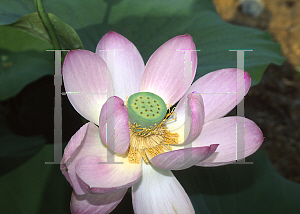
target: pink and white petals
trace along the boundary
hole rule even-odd
[[[124,104],[123,100],[118,97],[114,96],[109,98],[103,106],[101,110],[99,121],[99,129],[101,138],[103,142],[105,142],[109,149],[118,153],[124,154],[127,150],[130,142],[129,121],[127,108]]]
[[[97,155],[101,156],[106,157],[106,153],[107,149],[106,149],[104,144],[100,141],[99,131],[97,126],[90,122],[83,126],[74,134],[65,148],[63,157],[61,163],[60,168],[62,172],[73,188],[77,195],[81,195],[87,193],[87,192],[80,184],[77,176],[75,170],[75,166],[78,160],[83,157],[89,155]]]
[[[175,110],[175,111],[177,118],[175,122],[171,122],[167,124],[168,129],[172,132],[175,132],[179,134],[179,141],[177,145],[184,144],[182,143],[186,144],[190,142],[198,136],[202,129],[204,122],[205,115],[204,108],[203,100],[200,94],[196,93],[189,93],[186,100],[185,108],[180,109],[180,111]]]
[[[214,152],[213,147],[215,151],[217,145],[213,145],[213,146],[198,147],[181,149],[164,153],[160,154],[156,156],[150,160],[152,164],[162,169],[171,170],[179,170],[186,169],[198,163],[204,159],[208,157]]]
[[[127,189],[125,189],[115,193],[101,195],[97,194],[92,194],[88,193],[84,195],[76,195],[75,191],[74,193],[73,191],[71,199],[71,203],[70,205],[72,214],[106,214],[111,212],[120,202],[123,198],[127,191]]]
[[[257,125],[252,121],[246,118],[240,117],[225,117],[210,122],[204,125],[201,133],[198,138],[197,137],[193,143],[193,146],[206,146],[215,143],[219,144],[219,145],[215,152],[208,158],[200,163],[195,165],[202,166],[212,166],[225,165],[236,161],[237,153],[239,158],[240,156],[246,157],[254,153],[261,145],[263,141],[263,135],[261,131]],[[236,128],[238,126],[244,127],[244,136],[245,144],[242,142],[237,142]],[[237,151],[237,143],[243,144],[238,147],[240,149]]]
[[[139,182],[135,184],[132,188],[132,195],[133,207],[136,214],[171,213],[191,214],[195,213],[194,209],[188,196],[183,188],[171,171],[167,170],[160,169],[150,164],[146,165],[143,161],[143,175]]]
[[[124,100],[131,95],[135,93],[139,92],[139,88],[145,65],[143,60],[139,52],[135,46],[126,38],[116,32],[110,31],[102,37],[97,46],[96,52],[106,63],[112,75],[114,84],[115,94],[113,94]]]
[[[189,89],[188,93],[195,92],[200,93],[203,99],[205,111],[205,123],[219,118],[224,116],[236,106],[244,97],[247,93],[251,85],[251,80],[250,75],[246,72],[242,70],[238,69],[231,68],[229,69],[223,69],[219,70],[209,73],[202,77],[192,84],[191,88]],[[245,85],[239,83],[239,88],[237,88],[237,75],[243,75]],[[176,110],[180,111],[185,108],[183,103],[179,103]]]
[[[190,35],[186,34],[175,37],[171,39],[166,42],[155,51],[150,58],[147,63],[145,69],[141,82],[140,91],[144,92],[150,92],[154,93],[163,98],[163,99],[167,105],[173,105],[183,96],[190,86],[195,76],[197,64],[197,54],[195,50],[195,45]]]
[[[111,76],[109,71],[103,59],[96,54],[86,50],[76,50],[68,52],[68,53],[65,59],[63,69],[63,76],[65,89],[67,93],[69,99],[76,111],[88,120],[98,125],[99,119],[100,110],[102,106],[109,96],[113,96],[113,84]]]
[[[130,187],[137,182],[142,174],[142,168],[141,164],[131,164],[128,160],[127,155],[114,155],[114,163],[109,163],[106,158],[101,157],[97,156],[87,156],[82,158],[77,162],[76,167],[76,172],[82,185],[89,193],[103,194],[116,192],[126,188],[126,189]],[[112,159],[108,161],[113,161]]]

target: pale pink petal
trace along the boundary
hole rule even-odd
[[[210,122],[204,125],[201,134],[193,142],[193,147],[201,146],[205,146],[213,144],[219,144],[219,145],[215,152],[208,158],[200,163],[195,165],[202,166],[212,166],[223,165],[231,163],[236,161],[237,157],[246,157],[254,153],[261,145],[263,141],[263,135],[261,131],[257,125],[252,121],[246,118],[240,117],[225,117]],[[244,127],[244,133],[241,133],[244,137],[245,142],[237,142],[237,133],[236,131],[238,126]],[[242,146],[238,146],[238,152],[237,149],[237,143],[243,144]]]
[[[74,134],[65,148],[63,157],[61,163],[60,167],[62,172],[73,188],[75,190],[76,194],[81,195],[87,192],[79,183],[78,178],[75,171],[75,166],[78,160],[83,157],[90,155],[97,155],[105,157],[107,156],[107,149],[105,148],[105,144],[102,143],[99,135],[99,131],[97,126],[90,122],[83,126]]]
[[[77,196],[75,192],[72,193],[71,201],[70,205],[72,214],[103,214],[110,213],[120,202],[123,198],[127,191],[127,189],[125,189],[115,193],[101,195],[88,193],[84,195],[78,195]]]
[[[129,163],[128,159],[127,155],[114,155],[115,160],[110,160],[111,164],[106,158],[95,156],[90,156],[84,157],[77,161],[76,166],[76,172],[79,178],[82,185],[91,193],[95,193],[102,194],[116,192],[126,188],[130,187],[137,182],[142,174],[142,168],[141,164],[135,164]]]
[[[200,93],[203,99],[205,112],[205,123],[219,118],[225,115],[237,105],[244,97],[247,93],[251,85],[251,80],[250,75],[246,72],[242,70],[238,69],[222,69],[207,74],[199,79],[193,83],[191,87],[188,91],[188,93],[195,92]],[[175,111],[180,119],[182,116],[183,118],[185,109],[185,101],[187,98],[186,94],[185,97],[181,99],[177,106]],[[237,89],[237,75],[244,75],[244,81],[245,85],[244,89],[242,86]],[[179,125],[183,124],[183,120],[182,122],[177,124]]]
[[[207,155],[211,154],[212,149],[208,146],[203,146],[205,147],[198,147],[181,149],[173,151],[163,153],[156,156],[150,160],[152,164],[162,169],[171,170],[179,170],[186,169],[198,163],[208,156]],[[215,147],[215,145],[212,146]]]
[[[190,142],[198,136],[202,129],[204,122],[205,115],[204,110],[204,106],[202,98],[200,94],[194,93],[190,93],[187,97],[187,104],[184,104],[187,106],[183,115],[177,115],[177,119],[174,121],[167,122],[167,127],[171,132],[175,132],[179,134],[178,145],[185,143],[183,144],[185,144]],[[176,129],[174,129],[178,127],[178,124],[182,124],[180,128]],[[186,122],[182,123],[182,121]]]
[[[194,209],[188,196],[183,188],[171,171],[167,170],[160,169],[154,166],[143,163],[143,175],[139,182],[132,187],[132,197],[134,212],[137,214],[145,214],[176,213],[191,214],[195,213]]]
[[[113,78],[115,93],[113,94],[124,100],[131,95],[135,93],[139,92],[140,84],[145,65],[143,60],[139,52],[135,46],[126,38],[116,32],[110,31],[102,37],[97,46],[96,53],[105,61],[108,66]]]
[[[216,150],[219,145],[220,144],[211,144],[209,148],[209,151],[208,152],[202,160],[200,160],[200,162],[205,160],[211,156]]]
[[[102,106],[108,97],[112,96],[113,90],[113,85],[110,73],[103,59],[96,54],[86,50],[76,50],[72,51],[69,51],[65,59],[63,69],[63,77],[65,89],[69,99],[76,111],[88,120],[98,125],[100,112]]]
[[[111,150],[122,154],[126,152],[128,148],[130,142],[129,121],[128,115],[127,108],[124,104],[123,100],[118,97],[114,96],[115,97],[110,97],[107,101],[103,106],[101,110],[99,121],[99,128],[100,134],[102,141],[106,143]]]
[[[190,86],[195,76],[197,64],[197,54],[195,50],[195,45],[190,35],[186,34],[175,37],[167,41],[154,52],[148,61],[146,65],[145,71],[142,78],[141,83],[140,91],[147,92],[151,92],[158,95],[164,100],[167,105],[173,105],[183,96]]]

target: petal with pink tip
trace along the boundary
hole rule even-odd
[[[179,170],[186,169],[198,163],[206,157],[211,150],[212,149],[208,146],[203,146],[205,147],[196,147],[181,149],[173,151],[163,153],[156,156],[150,160],[152,164],[162,169],[171,170]]]
[[[129,121],[127,108],[124,104],[123,100],[118,97],[114,96],[115,97],[110,97],[107,101],[103,106],[101,110],[99,121],[99,129],[101,138],[103,142],[105,142],[112,151],[123,154],[127,151],[130,142]]]
[[[197,64],[197,54],[195,50],[195,45],[190,35],[186,34],[175,37],[171,39],[166,42],[155,51],[150,58],[147,63],[145,69],[141,82],[140,90],[146,92],[150,92],[154,93],[163,98],[163,99],[167,105],[173,105],[183,96],[190,86],[195,76]]]
[[[94,194],[88,193],[84,195],[76,195],[75,191],[72,194],[70,206],[72,214],[90,214],[109,213],[116,208],[115,207],[120,203],[127,191],[127,189],[125,189],[118,192],[104,195]]]
[[[242,70],[238,69],[222,69],[207,74],[196,81],[192,85],[188,92],[188,93],[195,92],[201,94],[204,103],[205,115],[205,123],[219,118],[225,115],[237,105],[244,97],[247,93],[251,85],[251,80],[250,75],[246,72]],[[181,99],[177,106],[175,111],[179,118],[184,116],[184,112],[185,106],[184,102],[187,95]],[[243,84],[239,84],[237,89],[237,76],[240,77],[241,75],[244,80],[244,87],[242,86]],[[182,122],[177,124],[179,125],[183,124]]]
[[[254,153],[261,145],[263,141],[263,135],[261,131],[257,125],[252,121],[246,118],[240,117],[225,117],[210,122],[204,125],[201,134],[193,141],[193,146],[206,146],[215,143],[220,144],[216,150],[210,157],[200,163],[195,165],[202,166],[212,166],[225,165],[236,161],[236,157],[246,157]],[[244,127],[244,138],[245,142],[237,142],[237,135],[236,131],[238,126]],[[237,143],[240,143],[238,147],[238,152],[237,149]]]
[[[115,92],[114,94],[124,100],[131,95],[135,93],[139,92],[140,84],[141,80],[144,70],[145,65],[143,60],[139,52],[135,46],[126,38],[116,32],[110,31],[102,37],[97,46],[96,52],[106,63],[112,75],[113,79]]]
[[[103,59],[96,54],[89,51],[83,50],[75,50],[73,51],[69,51],[65,59],[63,69],[63,77],[65,89],[69,99],[76,111],[88,120],[98,125],[100,112],[102,106],[108,97],[112,96],[113,90],[113,85],[110,73]]]
[[[90,122],[80,128],[72,137],[67,145],[64,150],[64,154],[62,159],[60,167],[62,172],[73,188],[75,190],[76,194],[81,195],[87,193],[87,192],[80,184],[77,176],[75,170],[75,166],[78,160],[83,157],[90,155],[97,155],[101,156],[106,157],[107,153],[107,149],[106,149],[104,144],[102,143],[99,135],[99,131],[97,126]]]
[[[204,106],[202,98],[200,94],[194,93],[190,93],[187,97],[187,106],[185,103],[186,108],[184,114],[179,115],[175,116],[177,117],[175,121],[167,122],[167,128],[172,132],[178,133],[179,135],[178,144],[176,145],[185,144],[191,142],[192,140],[198,136],[202,129],[204,122],[205,113],[204,112]],[[178,127],[178,124],[182,124],[183,123],[183,124],[180,128],[176,129],[174,129]]]
[[[107,161],[107,157],[90,156],[84,157],[77,161],[75,169],[81,183],[90,193],[103,194],[116,192],[126,188],[130,187],[137,182],[142,174],[142,168],[141,164],[135,164],[129,163],[127,155],[114,155],[115,161],[111,160]]]
[[[186,213],[191,214],[195,213],[194,209],[188,196],[183,188],[171,171],[158,168],[150,164],[148,165],[143,162],[143,175],[139,182],[135,184],[132,188],[132,197],[134,212],[138,214],[171,213]]]

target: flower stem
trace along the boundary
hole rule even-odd
[[[46,13],[42,4],[42,0],[34,0],[36,5],[37,11],[42,22],[47,31],[51,41],[54,49],[56,50],[60,50],[61,49],[60,44],[59,42],[53,26],[47,13]]]

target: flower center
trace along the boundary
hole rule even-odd
[[[158,96],[155,94],[148,92],[141,92],[131,95],[128,99],[128,105],[127,103],[128,113],[131,124],[135,124],[135,123],[139,124],[142,128],[147,128],[147,129],[155,126],[155,125],[160,123],[164,118],[166,114],[167,110],[166,105],[162,98]]]
[[[177,144],[179,135],[176,133],[172,133],[167,129],[166,124],[167,119],[170,115],[174,115],[173,111],[168,113],[166,105],[162,98],[153,93],[147,92],[140,92],[132,95],[128,98],[127,105],[128,112],[130,123],[130,143],[128,151],[128,157],[130,163],[139,163],[142,157],[146,163],[149,164],[149,160],[159,154],[172,150],[170,144]]]

